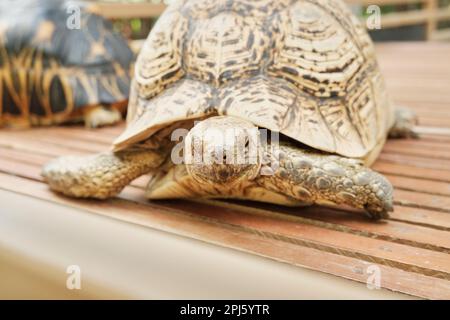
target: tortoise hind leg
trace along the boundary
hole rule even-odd
[[[256,181],[260,185],[269,190],[282,193],[301,202],[322,205],[345,205],[364,210],[371,218],[376,219],[389,218],[388,212],[393,211],[393,188],[389,181],[382,175],[364,166],[360,161],[339,156],[327,154],[316,151],[303,150],[297,147],[281,144],[279,154],[279,167],[269,175],[258,177]]]
[[[126,151],[115,153],[109,152],[91,156],[79,157],[70,156],[58,158],[45,166],[41,174],[52,190],[56,191],[68,196],[80,198],[86,198],[105,199],[113,197],[120,193],[125,186],[138,177],[150,171],[159,167],[164,161],[166,156],[165,152],[149,150],[141,151]]]
[[[122,114],[117,109],[113,108],[108,108],[100,105],[96,107],[88,109],[84,114],[84,118],[85,126],[89,128],[94,128],[116,124],[122,120]]]
[[[397,107],[395,111],[395,122],[389,133],[389,138],[417,138],[419,137],[418,133],[413,129],[418,123],[417,115],[410,109],[403,107]]]

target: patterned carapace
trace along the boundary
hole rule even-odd
[[[2,0],[0,4],[0,125],[13,126],[45,125],[59,123],[79,118],[85,108],[101,105],[125,106],[128,99],[131,73],[133,67],[134,55],[124,38],[113,31],[112,24],[90,10],[89,6],[81,2],[50,0],[35,1],[31,0],[22,1]]]
[[[132,87],[129,120],[133,122],[116,142],[117,151],[149,137],[162,126],[177,121],[202,117],[213,114],[237,116],[246,119],[259,126],[278,132],[317,149],[350,157],[364,157],[385,140],[388,130],[393,124],[393,113],[375,57],[373,45],[365,29],[340,0],[182,0],[171,5],[161,17],[149,36],[138,58],[136,66],[136,80]]]

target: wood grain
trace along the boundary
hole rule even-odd
[[[124,190],[118,198],[103,202],[88,200],[73,200],[54,194],[41,179],[40,172],[42,165],[57,156],[73,154],[82,155],[108,150],[112,141],[124,129],[123,125],[96,130],[87,130],[80,126],[69,126],[17,131],[13,130],[0,130],[0,189],[48,201],[49,206],[59,204],[96,214],[259,255],[287,263],[331,274],[364,283],[367,279],[367,267],[376,264],[382,272],[382,287],[420,297],[432,299],[450,299],[450,136],[425,134],[418,140],[389,140],[373,168],[389,177],[395,188],[395,211],[389,221],[375,222],[366,219],[361,212],[344,208],[289,208],[272,205],[233,201],[146,201],[143,190],[149,177],[141,177]],[[448,128],[450,124],[450,93],[445,85],[450,84],[450,69],[447,62],[450,55],[450,44],[425,44],[406,43],[377,46],[380,65],[386,75],[389,92],[396,104],[409,106],[417,112],[422,126],[433,128]]]

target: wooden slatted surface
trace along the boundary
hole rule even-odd
[[[57,156],[73,154],[86,154],[106,150],[111,142],[123,129],[123,125],[99,130],[86,130],[80,126],[60,127],[19,131],[1,130],[0,135],[0,188],[32,197],[47,200],[49,206],[55,203],[106,216],[252,253],[307,268],[365,283],[368,277],[367,268],[375,264],[381,269],[381,287],[425,298],[450,299],[450,135],[437,135],[433,131],[444,133],[450,126],[450,44],[403,44],[378,45],[379,60],[386,77],[390,92],[396,103],[412,107],[420,116],[421,125],[432,131],[418,140],[403,140],[389,141],[374,168],[387,176],[395,186],[395,210],[390,221],[371,222],[359,213],[315,207],[303,209],[251,203],[215,201],[147,201],[143,196],[146,178],[138,179],[117,198],[104,202],[89,200],[72,200],[50,192],[39,176],[42,164]]]

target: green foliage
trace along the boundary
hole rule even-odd
[[[131,27],[133,32],[139,33],[141,30],[142,26],[141,19],[132,19],[130,22]]]

